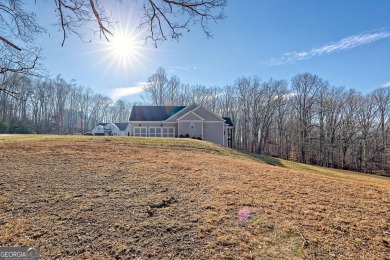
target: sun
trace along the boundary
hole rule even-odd
[[[133,57],[135,54],[136,48],[134,40],[130,36],[120,32],[117,32],[113,37],[110,42],[110,46],[115,57],[119,58],[120,59],[127,59]]]
[[[112,30],[112,34],[108,35],[108,39],[103,41],[99,42],[99,47],[89,52],[92,53],[98,53],[100,57],[92,66],[104,66],[104,74],[109,73],[112,75],[128,75],[141,72],[140,71],[146,70],[146,64],[150,61],[149,56],[152,50],[146,46],[145,41],[143,37],[144,31],[136,31],[136,29],[131,30],[127,28],[123,29],[119,28],[115,30]]]
[[[137,43],[134,38],[132,38],[130,34],[127,34],[120,31],[116,32],[115,32],[114,36],[113,36],[108,44],[108,47],[113,56],[116,61],[125,66],[129,63],[131,63],[137,57],[138,53],[137,47]]]
[[[100,61],[106,63],[110,67],[115,66],[118,70],[123,69],[127,69],[131,67],[137,66],[141,64],[141,60],[145,58],[145,54],[148,50],[145,45],[141,38],[142,32],[140,32],[137,34],[132,30],[125,30],[117,29],[119,30],[112,31],[112,35],[109,35],[108,39],[109,40],[103,43],[103,47],[98,50],[104,53],[104,58]]]

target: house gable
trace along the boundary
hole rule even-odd
[[[119,128],[113,123],[108,123],[104,125],[104,129],[107,130],[119,130]]]
[[[195,113],[206,121],[222,122],[226,121],[211,111],[207,109],[202,106],[199,106],[192,111]]]
[[[178,121],[204,121],[204,119],[192,111],[190,111],[181,117],[176,120]]]
[[[166,120],[168,122],[176,122],[176,120],[184,115],[190,111],[196,108],[197,106],[196,104],[192,104],[187,106],[186,107],[175,114],[171,116],[171,117]]]
[[[99,124],[91,130],[91,132],[92,134],[97,133],[104,133],[104,126],[103,126],[100,124]]]

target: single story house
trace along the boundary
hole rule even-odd
[[[201,105],[192,104],[188,106],[133,106],[129,120],[132,127],[131,136],[156,137],[188,137],[201,139],[225,146],[232,146],[232,131],[234,126],[230,118],[225,117],[225,118],[219,116]]]
[[[131,125],[128,123],[100,123],[91,131],[92,135],[96,135],[113,136],[129,136],[131,133]]]

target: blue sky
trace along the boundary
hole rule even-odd
[[[225,13],[227,17],[223,20],[210,26],[214,35],[212,39],[207,39],[198,27],[194,27],[178,41],[168,41],[159,45],[157,49],[151,43],[144,45],[142,38],[142,31],[136,30],[139,14],[139,7],[135,6],[136,1],[127,1],[124,5],[114,4],[110,7],[114,15],[118,17],[123,28],[127,27],[133,30],[137,40],[133,47],[135,51],[130,61],[125,64],[112,56],[112,50],[108,50],[106,42],[86,31],[86,39],[92,43],[85,43],[74,37],[67,39],[65,46],[61,47],[61,34],[57,29],[50,26],[55,20],[54,7],[51,2],[38,1],[30,6],[36,11],[41,23],[47,26],[49,33],[38,38],[36,43],[42,47],[45,59],[42,63],[53,76],[60,74],[67,80],[75,79],[78,84],[92,88],[95,92],[110,96],[115,99],[131,93],[139,93],[142,89],[142,83],[160,67],[165,68],[169,76],[177,75],[183,83],[216,86],[232,85],[238,77],[256,75],[267,81],[269,78],[290,80],[295,74],[309,72],[329,81],[332,85],[355,89],[365,94],[379,87],[390,86],[390,21],[388,13],[390,9],[390,1],[384,0],[371,1],[367,0],[344,1],[336,0],[319,1],[309,0],[229,0]],[[127,95],[128,100],[137,100],[140,95]]]

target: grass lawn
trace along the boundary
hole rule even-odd
[[[373,182],[378,183],[376,184],[390,185],[390,179],[389,177],[373,175],[344,170],[329,168],[322,167],[318,166],[299,163],[277,158],[272,157],[263,155],[252,154],[253,157],[257,158],[266,163],[276,166],[280,166],[285,168],[299,171],[303,173],[315,174],[319,174],[323,176],[341,178],[347,180],[351,180],[360,181],[368,183]]]
[[[2,168],[0,175],[0,246],[35,246],[40,248],[42,259],[62,258],[99,259],[342,259],[389,259],[390,245],[390,179],[386,178],[293,163],[268,157],[257,157],[198,140],[148,138],[35,135],[0,136],[0,161]],[[263,162],[270,160],[279,167]]]

